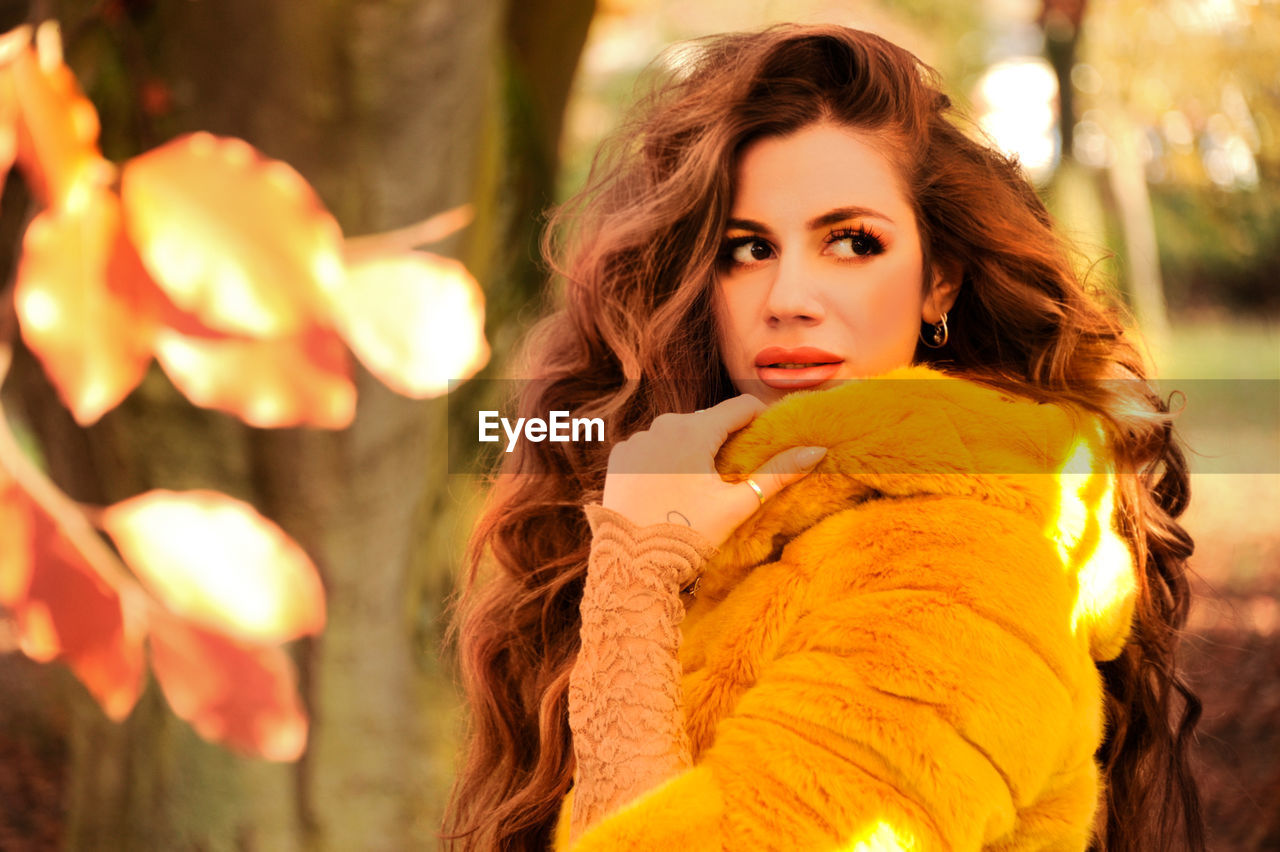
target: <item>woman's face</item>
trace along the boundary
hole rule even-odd
[[[894,165],[880,151],[874,136],[840,125],[822,121],[785,136],[763,138],[745,147],[736,168],[733,205],[718,264],[715,309],[720,352],[737,389],[771,403],[792,390],[829,386],[841,380],[878,375],[912,361],[921,321],[935,323],[954,300],[955,284],[938,279],[926,297],[920,236],[913,211]]]

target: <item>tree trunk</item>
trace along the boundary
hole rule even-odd
[[[1120,221],[1124,242],[1126,274],[1135,313],[1158,365],[1164,363],[1171,336],[1160,268],[1158,247],[1152,206],[1144,166],[1139,147],[1139,137],[1142,131],[1128,116],[1123,109],[1115,109],[1109,117],[1108,128],[1113,145],[1113,159],[1107,170],[1108,183]]]
[[[279,765],[241,758],[203,742],[171,714],[153,684],[125,724],[113,725],[73,686],[66,841],[72,848],[115,849],[378,850],[431,846],[452,773],[459,710],[449,670],[439,655],[440,619],[456,566],[461,518],[448,475],[446,405],[398,398],[361,372],[357,420],[344,432],[252,430],[227,417],[191,408],[156,370],[123,405],[86,433],[73,427],[30,357],[20,353],[11,374],[55,479],[78,499],[105,504],[153,487],[214,488],[251,501],[295,538],[316,561],[328,592],[328,624],[323,634],[294,648],[312,724],[308,750],[299,763]],[[485,286],[496,365],[515,334],[515,314],[541,283],[529,254],[538,210],[549,197],[561,112],[594,3],[515,3],[519,16],[556,23],[531,29],[499,0],[328,0],[322,3],[250,0],[198,0],[157,4],[134,13],[131,72],[162,80],[173,94],[174,112],[138,130],[140,148],[195,128],[240,137],[294,166],[311,182],[350,235],[390,229],[471,200],[478,218],[466,232],[435,248],[462,258]]]

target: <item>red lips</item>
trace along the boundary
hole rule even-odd
[[[842,358],[826,351],[812,347],[800,347],[793,349],[771,346],[758,353],[754,361],[757,374],[762,382],[771,388],[783,390],[795,390],[815,387],[834,377],[844,362]]]
[[[816,365],[843,362],[844,358],[814,347],[800,347],[793,349],[788,349],[776,346],[770,346],[758,353],[753,364],[758,367],[765,367],[781,364],[793,364]]]

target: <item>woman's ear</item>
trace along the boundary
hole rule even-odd
[[[958,295],[963,277],[963,266],[957,259],[932,263],[933,278],[930,289],[926,292],[922,312],[922,318],[925,323],[934,324],[939,322],[942,314],[951,310]]]

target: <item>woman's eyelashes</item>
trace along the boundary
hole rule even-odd
[[[863,224],[855,228],[843,228],[834,230],[828,234],[824,241],[833,256],[841,258],[866,257],[882,254],[885,250],[885,245],[881,236]]]
[[[853,228],[839,228],[828,233],[823,239],[823,254],[839,259],[855,260],[882,254],[886,248],[883,238],[874,230],[864,225]],[[718,259],[722,269],[741,269],[772,259],[776,253],[771,243],[758,235],[745,235],[726,239],[722,245]]]

